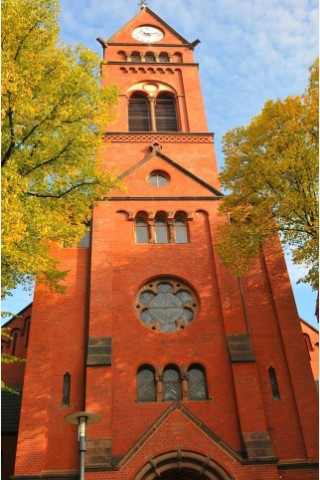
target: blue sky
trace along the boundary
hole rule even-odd
[[[200,65],[200,75],[209,129],[215,136],[216,151],[219,169],[223,166],[223,156],[221,150],[221,139],[224,133],[237,126],[246,125],[260,112],[266,100],[302,93],[308,82],[308,69],[318,54],[318,0],[148,0],[148,7],[190,42],[198,38],[202,42],[195,48],[195,59]],[[61,37],[64,42],[74,44],[81,43],[102,55],[102,48],[95,38],[100,37],[107,39],[120,28],[139,11],[138,0],[61,0]],[[304,273],[289,264],[290,276],[299,313],[302,318],[311,324],[318,326],[314,315],[316,295],[307,285],[296,285],[296,280]],[[33,299],[19,291],[12,298],[12,302],[3,304],[3,309],[9,309],[16,313]]]

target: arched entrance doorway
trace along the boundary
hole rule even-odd
[[[230,475],[218,464],[209,457],[196,452],[184,450],[176,450],[159,455],[154,457],[150,457],[146,463],[134,478],[134,480],[231,480]]]

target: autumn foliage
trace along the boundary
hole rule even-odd
[[[311,67],[308,87],[302,95],[290,96],[283,100],[267,101],[261,113],[246,127],[235,128],[224,136],[225,167],[221,175],[222,184],[228,193],[222,202],[220,213],[229,215],[229,223],[220,229],[220,238],[217,247],[225,263],[233,273],[240,274],[250,268],[250,259],[259,254],[264,245],[273,244],[275,236],[279,234],[283,245],[291,250],[293,262],[308,269],[303,281],[309,283],[314,289],[318,289],[318,229],[319,225],[318,204],[318,145],[319,141],[318,122],[319,81],[318,83],[319,65],[318,58]]]
[[[3,0],[2,5],[2,241],[2,292],[4,296],[18,284],[26,284],[35,278],[53,288],[59,289],[60,282],[67,273],[60,271],[57,261],[52,259],[49,252],[51,242],[64,242],[70,245],[79,241],[90,218],[92,202],[98,198],[106,197],[110,188],[119,186],[116,172],[101,172],[97,158],[101,142],[101,134],[115,118],[118,90],[114,85],[104,88],[100,87],[100,58],[95,54],[81,46],[75,48],[60,43],[58,26],[59,4],[57,0]]]

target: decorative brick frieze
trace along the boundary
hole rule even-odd
[[[213,133],[197,134],[188,133],[166,134],[158,133],[154,132],[150,133],[133,133],[117,132],[111,133],[112,132],[103,135],[104,140],[114,143],[130,143],[132,142],[136,143],[145,142],[151,144],[155,142],[160,143],[212,143],[213,139]]]

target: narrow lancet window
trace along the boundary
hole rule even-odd
[[[270,383],[272,392],[273,399],[280,399],[280,393],[275,369],[272,367],[271,366],[268,370]]]
[[[62,405],[69,406],[70,404],[70,400],[71,380],[71,376],[69,372],[66,372],[63,377],[63,384],[62,401]]]

